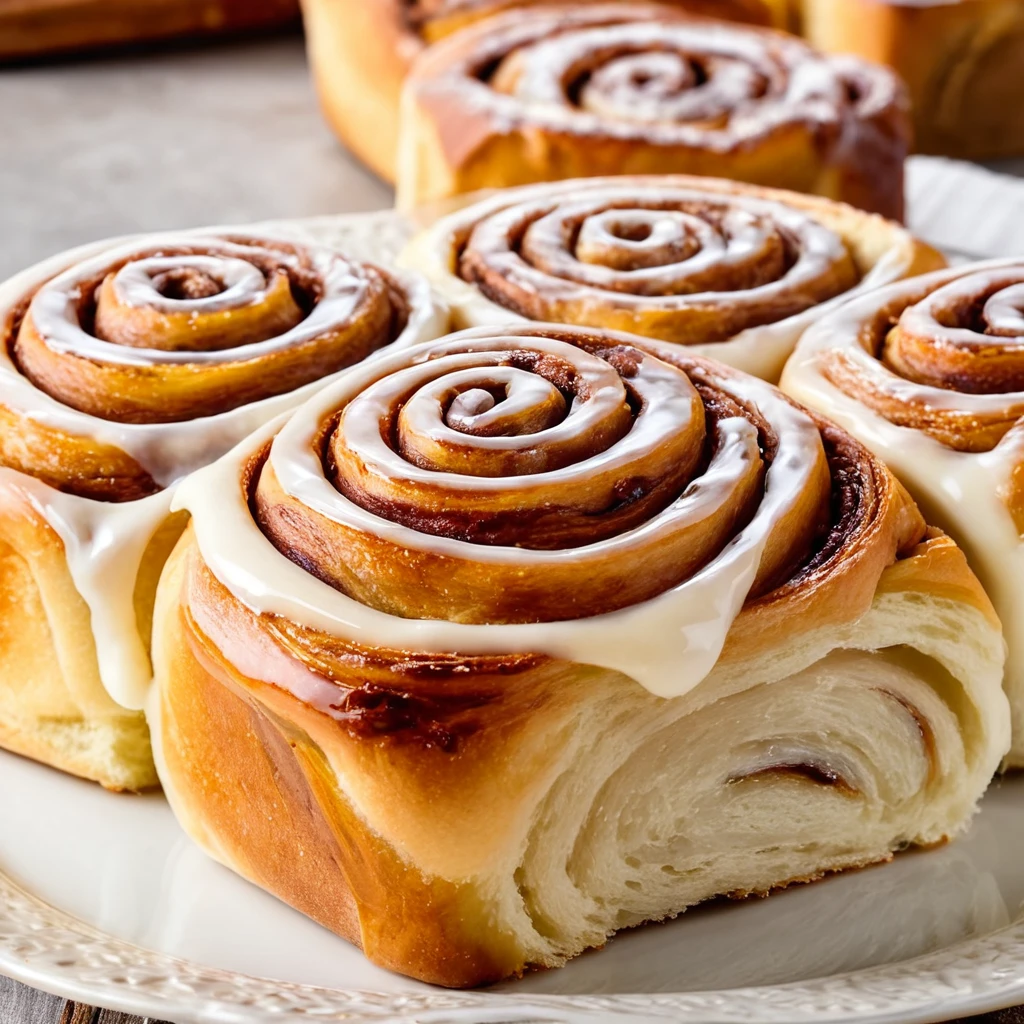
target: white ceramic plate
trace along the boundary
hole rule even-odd
[[[990,791],[968,837],[937,851],[902,854],[894,863],[787,890],[768,899],[716,904],[687,913],[674,922],[628,932],[557,971],[541,972],[485,991],[462,993],[431,988],[374,967],[355,949],[209,860],[181,832],[161,796],[121,797],[0,751],[0,972],[63,996],[186,1024],[401,1021],[441,1024],[523,1022],[663,1021],[766,1024],[897,1024],[946,1020],[1024,1001],[1024,775],[1002,781]],[[342,243],[353,254],[380,257],[394,251],[405,232],[392,216],[322,219],[287,228],[320,240]],[[934,194],[934,165],[918,167],[920,187]]]
[[[768,899],[709,905],[667,924],[627,932],[565,967],[475,993],[448,992],[393,975],[368,963],[354,948],[206,858],[181,832],[161,796],[123,797],[0,752],[0,972],[64,996],[178,1022],[418,1021],[423,1024],[546,1021],[772,1022],[778,1024],[935,1021],[1024,1001],[1024,776],[997,783],[968,836],[939,850],[901,855],[894,863],[779,892]]]

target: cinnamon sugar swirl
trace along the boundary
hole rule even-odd
[[[669,175],[578,180],[506,191],[442,219],[412,242],[401,260],[423,272],[451,305],[455,325],[465,327],[522,318],[619,329],[688,346],[692,353],[709,355],[766,379],[776,380],[801,331],[840,301],[880,284],[944,265],[940,256],[894,223],[827,200],[719,180]]]
[[[399,100],[402,84],[414,61],[427,46],[496,13],[539,5],[545,0],[302,0],[308,52],[321,104],[328,122],[346,145],[376,172],[391,182],[395,177],[398,140]],[[779,0],[667,0],[677,10],[733,21],[767,25]],[[582,7],[597,0],[576,0]]]
[[[398,181],[399,202],[405,209],[480,189],[583,176],[680,172],[722,177],[828,196],[894,219],[903,215],[903,164],[910,142],[908,103],[901,83],[888,69],[847,57],[826,57],[794,37],[764,29],[690,17],[665,4],[555,5],[495,16],[437,44],[419,59],[405,90]]]
[[[1008,763],[1024,767],[1024,545],[1021,538],[1024,527],[1024,261],[1001,260],[967,265],[917,278],[870,293],[826,318],[809,331],[786,368],[782,384],[788,391],[842,424],[884,459],[913,493],[930,518],[958,540],[987,589],[1004,624],[1009,648],[1006,683],[1014,715],[1014,746]]]

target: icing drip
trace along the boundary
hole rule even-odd
[[[447,508],[431,508],[431,486],[485,524],[502,508],[529,509],[534,497],[551,507],[560,491],[571,518],[575,501],[601,490],[594,481],[627,474],[670,438],[703,452],[703,423],[694,426],[701,404],[682,366],[630,347],[628,339],[540,327],[499,334],[473,330],[356,368],[308,401],[287,423],[270,426],[182,484],[174,504],[191,512],[200,553],[216,577],[250,608],[374,648],[467,655],[538,653],[622,671],[659,696],[677,696],[697,685],[716,663],[731,624],[749,596],[796,552],[778,551],[780,531],[810,544],[828,500],[828,475],[818,429],[811,419],[761,382],[704,364],[688,363],[703,394],[727,412],[716,419],[714,405],[704,407],[715,432],[707,465],[691,459],[692,474],[668,502],[639,521],[559,547],[529,547],[529,525],[496,539],[443,528]],[[623,349],[632,360],[623,379],[641,397],[651,387],[650,414],[630,412],[631,425],[621,437],[618,428],[575,460],[497,477],[464,470],[458,446],[479,445],[472,457],[484,461],[514,452],[557,450],[566,433],[587,432],[617,401],[595,386],[592,411],[579,396],[554,418],[532,419],[537,402],[495,398],[494,366],[512,352],[569,360],[597,383],[602,375],[586,354],[614,362]],[[561,592],[561,612],[544,621],[520,620],[505,580],[533,576],[533,609],[567,566],[590,584],[609,565],[655,569],[650,553],[655,548],[670,561],[676,536],[717,516],[730,526],[681,575],[651,597],[612,611],[578,614],[573,590]],[[367,553],[386,550],[423,570],[427,599],[442,603],[465,569],[478,577],[478,600],[499,603],[505,622],[477,612],[457,621],[389,613],[359,567],[374,561]],[[444,420],[452,390],[473,395],[484,415],[513,401],[519,429],[467,434]],[[408,463],[377,424],[395,412],[395,401],[410,409],[414,431],[440,444],[440,456]],[[344,565],[330,584],[306,570],[313,564],[299,548],[311,538],[330,538],[323,525],[345,538]],[[298,547],[274,547],[275,507],[283,502],[308,524],[298,529]],[[733,520],[722,510],[755,466],[754,504]],[[252,458],[270,444],[254,487],[258,523],[238,482]],[[758,422],[771,434],[771,453],[762,470]],[[606,609],[616,603],[616,594],[598,585]],[[389,508],[360,485],[392,495]],[[450,574],[429,571],[434,559],[450,565]],[[399,511],[414,506],[422,515],[414,522]],[[528,396],[545,404],[545,388]],[[496,403],[478,402],[482,390]],[[340,424],[324,437],[342,409]],[[317,574],[336,569],[321,562]]]
[[[34,341],[52,357],[71,360],[72,372],[85,361],[152,372],[176,366],[198,377],[204,367],[229,367],[306,348],[325,336],[333,345],[347,320],[357,316],[360,299],[377,285],[372,272],[331,251],[275,239],[233,241],[214,234],[199,232],[88,246],[43,263],[0,286],[0,319],[10,327],[30,323]],[[116,702],[133,710],[141,707],[150,674],[147,647],[137,626],[134,597],[141,561],[150,541],[167,520],[175,486],[190,473],[220,456],[253,430],[294,407],[320,387],[322,380],[309,380],[279,395],[271,378],[258,399],[236,404],[229,394],[224,407],[164,422],[157,407],[151,421],[121,422],[104,408],[89,413],[66,403],[57,388],[42,390],[13,356],[18,346],[11,338],[0,354],[0,409],[17,418],[12,432],[41,428],[70,444],[104,446],[134,461],[160,490],[139,500],[96,500],[78,493],[74,476],[54,487],[32,477],[32,467],[0,468],[0,485],[25,496],[62,540],[74,584],[89,607],[103,684]],[[437,336],[443,329],[443,314],[431,301],[426,283],[408,274],[389,278],[387,288],[401,295],[402,314],[393,333],[370,344],[408,344]],[[171,338],[185,324],[184,348],[139,347],[138,338]],[[301,308],[294,296],[299,284],[309,288],[309,310]],[[232,318],[254,332],[252,344],[237,334]],[[142,335],[134,334],[136,313],[144,314]],[[138,388],[143,397],[153,398],[150,383]],[[216,347],[203,347],[212,336]]]

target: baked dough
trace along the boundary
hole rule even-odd
[[[911,141],[908,103],[903,86],[890,70],[848,56],[828,57],[794,37],[766,29],[690,17],[670,6],[638,2],[537,7],[495,16],[435,44],[417,62],[404,89],[397,186],[399,207],[409,209],[480,189],[607,174],[687,173],[728,178],[822,195],[895,219],[903,218],[903,164]]]
[[[157,783],[141,706],[150,677],[149,638],[155,588],[161,567],[185,525],[185,515],[169,513],[173,488],[186,474],[222,454],[259,425],[295,406],[323,380],[389,342],[430,339],[442,331],[446,319],[416,275],[389,275],[328,250],[277,239],[190,233],[95,245],[57,257],[0,286],[0,702],[0,745],[114,789],[142,789]]]
[[[986,588],[1004,624],[1009,648],[1006,682],[1014,717],[1014,743],[1008,764],[1024,767],[1024,545],[1024,365],[1021,345],[1024,340],[1024,264],[1019,260],[998,260],[962,266],[908,280],[864,296],[824,319],[805,335],[784,372],[782,387],[842,425],[882,457],[914,495],[929,518],[956,538]]]
[[[685,345],[692,353],[711,356],[768,380],[777,380],[786,359],[804,329],[842,300],[882,284],[943,266],[943,258],[895,223],[825,199],[720,180],[671,175],[577,180],[504,191],[439,220],[412,242],[399,259],[424,273],[451,307],[454,327],[467,327],[529,319],[620,329]]]
[[[335,132],[356,155],[387,181],[394,181],[398,139],[399,101],[402,85],[414,61],[427,45],[496,12],[531,6],[545,0],[302,0],[309,57],[323,112]],[[764,0],[669,0],[676,8],[696,14],[766,25],[771,15]],[[576,0],[583,5],[594,0]]]

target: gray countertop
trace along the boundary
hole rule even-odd
[[[291,38],[165,51],[0,70],[0,280],[42,258],[80,243],[122,233],[380,208],[391,204],[391,190],[344,152],[322,122],[307,71],[301,38]]]

